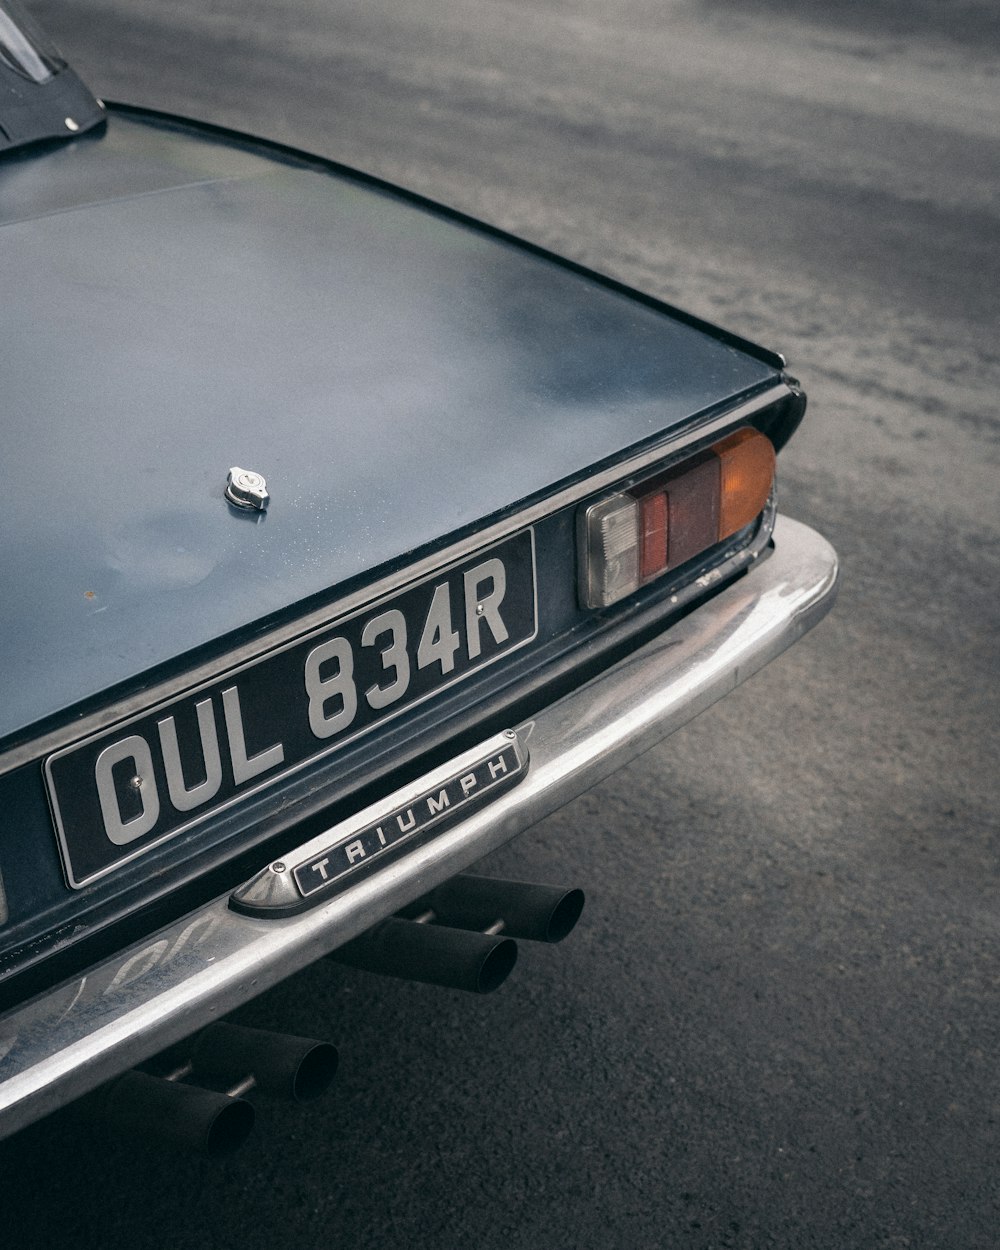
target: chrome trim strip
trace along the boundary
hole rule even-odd
[[[349,878],[370,868],[370,857],[360,840],[353,844],[361,850],[358,860],[348,857],[350,865],[334,866],[328,881],[326,867],[353,840],[369,835],[374,856],[398,849],[405,840],[425,835],[433,826],[456,821],[482,802],[495,802],[504,788],[522,782],[530,762],[527,745],[515,730],[507,730],[439,767],[408,786],[352,815],[268,866],[231,893],[230,906],[244,914],[270,919],[321,904],[326,898],[350,886]],[[306,869],[314,869],[319,859],[323,881],[311,877],[306,887],[301,877]],[[389,827],[388,842],[382,826]],[[372,836],[377,825],[378,841]],[[403,824],[404,811],[410,819]]]
[[[227,895],[110,960],[0,1019],[0,1137],[6,1136],[263,992],[497,848],[677,729],[765,665],[816,624],[833,605],[838,561],[829,543],[807,527],[779,515],[774,532],[775,551],[748,574],[639,650],[517,728],[530,744],[531,766],[522,782],[433,839],[314,909],[283,920],[257,920],[231,911]]]
[[[217,658],[32,740],[0,754],[0,776],[138,714],[152,706],[184,694],[209,681],[225,677],[232,670],[368,604],[374,600],[404,590],[444,565],[456,562],[577,501],[646,468],[667,455],[671,456],[739,421],[744,420],[793,393],[785,381],[716,416],[695,423],[678,436],[668,437],[638,454],[505,518],[440,552],[417,561],[400,573],[389,575],[329,605],[305,615]]]

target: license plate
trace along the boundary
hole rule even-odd
[[[328,624],[185,694],[48,757],[44,775],[67,880],[73,888],[82,887],[316,760],[330,754],[531,641],[537,633],[536,581],[533,532],[527,529],[462,562],[449,566],[408,588]]]

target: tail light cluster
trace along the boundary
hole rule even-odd
[[[682,564],[751,523],[763,509],[773,487],[776,451],[768,438],[751,427],[742,427],[708,448],[625,491],[617,491],[584,509],[580,535],[581,566],[580,592],[586,607],[606,607]]]

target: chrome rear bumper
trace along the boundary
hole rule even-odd
[[[0,1019],[0,1137],[6,1136],[205,1025],[352,938],[542,819],[684,724],[773,659],[818,622],[834,603],[838,562],[831,546],[811,529],[779,515],[774,532],[774,552],[747,575],[618,664],[516,728],[518,737],[529,745],[530,767],[520,783],[404,856],[313,909],[289,917],[259,919],[232,911],[228,895]],[[410,788],[385,799],[387,809],[409,801]],[[419,784],[435,785],[434,773]]]

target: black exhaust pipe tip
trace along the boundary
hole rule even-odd
[[[230,1098],[228,1104],[220,1108],[208,1127],[203,1149],[204,1155],[210,1158],[221,1158],[233,1153],[243,1145],[250,1135],[255,1124],[256,1114],[252,1105],[243,1098]]]
[[[404,914],[431,909],[436,924],[466,930],[481,931],[499,931],[510,937],[549,943],[560,942],[573,930],[583,910],[585,898],[582,890],[466,874],[460,874],[437,887]]]
[[[544,940],[549,943],[556,943],[561,941],[572,932],[582,913],[585,901],[584,892],[577,887],[567,891],[552,910],[545,934]]]
[[[486,994],[495,991],[507,978],[515,966],[518,952],[516,943],[509,939],[501,939],[486,956],[480,965],[478,980],[475,987],[475,993]]]
[[[431,924],[421,924],[409,919],[391,917],[328,955],[333,961],[365,971],[483,994],[492,992],[500,986],[514,967],[517,957],[517,944],[509,938]]]
[[[339,1054],[337,1048],[329,1043],[317,1042],[302,1058],[293,1083],[293,1097],[296,1102],[312,1101],[324,1094],[333,1081],[339,1062]]]
[[[321,1096],[332,1083],[338,1067],[338,1051],[331,1043],[220,1021],[207,1026],[196,1038],[190,1054],[196,1076],[233,1085],[252,1075],[255,1088],[262,1093],[299,1102],[311,1101]]]
[[[124,1135],[147,1144],[160,1143],[193,1155],[218,1158],[231,1153],[243,1144],[254,1128],[255,1114],[252,1105],[243,1099],[154,1076],[134,1069],[124,1074],[102,1090],[94,1106],[94,1112],[104,1122]]]

